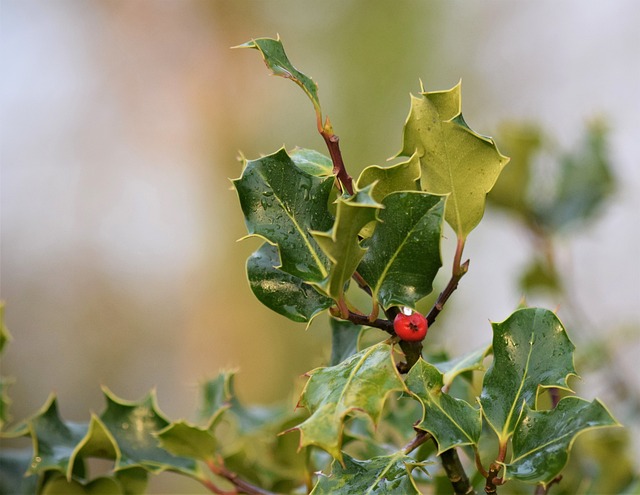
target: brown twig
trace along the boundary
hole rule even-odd
[[[503,479],[498,477],[498,474],[502,467],[499,463],[492,463],[489,470],[486,480],[485,489],[485,493],[489,495],[496,494],[497,492],[497,486],[501,485],[504,483]]]
[[[460,280],[468,271],[470,260],[467,260],[461,265],[458,270],[453,273],[451,278],[444,290],[440,294],[436,302],[429,312],[426,317],[429,328],[433,324],[443,308],[445,304],[452,294],[457,288]]]
[[[406,445],[402,449],[405,454],[408,454],[430,439],[433,439],[433,436],[428,432],[414,428],[416,432],[416,436]]]
[[[207,462],[208,467],[212,473],[225,479],[231,483],[237,488],[234,492],[215,491],[219,490],[212,482],[203,483],[216,494],[225,495],[247,494],[248,495],[275,495],[275,493],[261,488],[239,477],[236,473],[229,470],[225,467],[222,459],[218,459],[218,463],[212,460]]]
[[[550,487],[554,484],[558,484],[562,479],[562,475],[559,475],[549,482],[546,486],[541,484],[537,485],[534,495],[548,495]]]
[[[476,493],[468,478],[460,461],[459,457],[455,448],[453,448],[443,452],[440,456],[441,461],[444,469],[456,495],[467,495]]]

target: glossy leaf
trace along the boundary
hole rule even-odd
[[[107,403],[107,407],[100,418],[117,443],[121,455],[116,460],[116,469],[131,467],[142,467],[152,472],[160,472],[166,470],[171,470],[190,475],[197,473],[198,469],[194,460],[183,457],[174,456],[160,447],[157,434],[167,427],[169,423],[158,410],[153,392],[138,402],[122,401],[106,390],[104,392]]]
[[[484,414],[492,428],[496,431],[501,442],[506,442],[514,430],[523,405],[534,407],[539,387],[552,387],[568,389],[567,379],[570,374],[575,374],[573,359],[574,346],[569,339],[561,322],[553,312],[544,309],[528,308],[518,310],[502,323],[493,323],[493,345],[494,361],[484,377],[481,403]]]
[[[440,253],[440,242],[444,204],[443,198],[417,191],[415,192],[400,192],[389,194],[382,202],[384,208],[379,215],[379,223],[372,237],[362,244],[368,249],[359,267],[358,271],[371,287],[374,297],[385,307],[396,305],[415,307],[416,302],[431,292],[433,281],[442,263]]]
[[[360,246],[359,232],[368,224],[375,221],[376,215],[382,206],[373,200],[371,196],[371,185],[348,198],[338,198],[337,203],[337,212],[335,222],[331,230],[324,232],[313,232],[313,236],[330,261],[330,266],[327,278],[319,284],[323,291],[336,300],[342,299],[346,282],[351,278],[365,253],[365,249]]]
[[[67,476],[71,475],[78,445],[88,432],[88,425],[62,421],[59,415],[56,398],[51,396],[38,414],[29,421],[29,426],[33,440],[34,450],[33,460],[29,469],[28,474],[40,474],[49,470],[55,470]]]
[[[99,477],[85,484],[81,483],[76,480],[68,480],[64,477],[60,476],[47,481],[42,490],[40,495],[126,495],[123,489],[116,479],[109,477]]]
[[[374,183],[375,185],[371,194],[375,201],[380,202],[387,196],[393,192],[406,191],[414,191],[419,190],[419,186],[418,181],[420,177],[420,162],[417,155],[414,154],[409,160],[389,167],[381,167],[374,165],[368,167],[362,171],[357,181],[357,187],[361,189]]]
[[[435,439],[438,445],[438,454],[456,446],[469,445],[476,445],[480,437],[482,428],[481,411],[473,407],[465,401],[450,396],[442,391],[444,385],[443,374],[434,366],[421,359],[410,370],[406,379],[406,385],[422,404],[424,409],[423,417],[417,428],[429,432]]]
[[[348,495],[359,494],[376,495],[399,494],[408,495],[420,493],[410,473],[410,465],[415,464],[415,460],[399,452],[392,455],[375,457],[367,460],[358,460],[348,455],[344,455],[344,466],[337,462],[332,463],[332,471],[329,476],[320,474],[319,479],[311,494],[316,495]]]
[[[560,401],[554,409],[543,411],[534,411],[526,405],[514,432],[512,445],[513,449],[512,459],[506,466],[506,478],[519,480],[530,483],[540,483],[547,484],[559,474],[567,462],[570,449],[577,435],[591,429],[619,425],[611,415],[604,405],[597,400],[591,402],[575,397],[566,397]]]
[[[406,387],[399,375],[391,355],[392,347],[384,342],[358,352],[336,366],[315,369],[308,373],[309,379],[300,398],[299,405],[307,408],[311,415],[307,420],[293,429],[300,429],[300,447],[315,445],[325,450],[338,460],[342,459],[341,447],[344,418],[350,413],[357,411],[366,415],[376,424],[379,420],[386,397],[393,391],[405,391]]]
[[[320,282],[328,275],[326,258],[309,232],[310,230],[325,231],[331,228],[333,220],[328,210],[328,199],[334,182],[333,178],[318,178],[299,169],[282,148],[274,154],[247,162],[241,177],[233,181],[239,197],[249,235],[257,235],[278,246],[282,270],[308,282]]]
[[[257,49],[261,54],[267,66],[272,72],[275,75],[290,79],[300,86],[311,100],[315,108],[319,111],[320,107],[317,84],[309,77],[297,70],[290,62],[286,54],[280,39],[264,38],[258,38],[238,46],[235,48],[250,48]]]
[[[309,149],[299,148],[295,147],[290,153],[290,157],[299,169],[311,175],[319,177],[328,177],[333,175],[333,164],[330,158],[317,151]]]
[[[443,386],[448,389],[456,377],[465,372],[477,370],[484,370],[483,362],[485,358],[491,351],[491,346],[489,345],[480,348],[465,355],[449,360],[433,364],[443,375]]]
[[[362,327],[345,320],[339,320],[331,317],[330,322],[332,334],[332,348],[330,366],[337,365],[357,352],[358,341],[361,333]]]
[[[422,189],[433,194],[448,195],[445,218],[452,227],[459,239],[464,239],[477,225],[483,216],[487,192],[491,190],[508,159],[500,153],[492,139],[476,133],[469,128],[462,117],[461,110],[461,83],[449,90],[433,92],[422,92],[420,97],[411,97],[411,110],[404,128],[404,141],[401,155],[410,156],[417,153],[420,160],[422,171],[421,179]]]
[[[26,475],[33,461],[33,453],[31,448],[23,449],[11,449],[4,446],[0,450],[0,493],[4,494],[19,495],[31,495],[37,492],[37,487],[38,475]]]
[[[265,243],[247,259],[247,275],[251,289],[257,299],[270,309],[296,322],[310,322],[313,317],[323,310],[328,308],[334,304],[332,299],[320,293],[312,286],[306,283],[300,278],[289,274],[278,268],[280,261],[277,248],[269,243]]]

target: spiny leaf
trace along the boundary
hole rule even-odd
[[[60,476],[48,480],[41,491],[41,495],[58,495],[62,494],[69,495],[125,495],[126,493],[118,481],[111,477],[99,477],[85,484],[81,483],[76,480],[68,480],[64,477]]]
[[[103,423],[116,441],[121,455],[116,461],[116,469],[131,467],[142,467],[152,472],[160,472],[166,470],[176,471],[189,475],[196,475],[200,472],[194,460],[181,457],[177,457],[162,449],[159,445],[157,434],[168,426],[169,422],[158,411],[154,394],[152,393],[138,402],[123,401],[105,389],[104,393],[107,403],[107,407],[100,418]]]
[[[336,300],[342,299],[346,282],[351,278],[365,253],[365,249],[360,246],[359,234],[365,225],[375,221],[376,213],[383,207],[371,198],[371,185],[348,198],[339,198],[337,202],[337,212],[335,222],[332,228],[326,232],[312,232],[314,238],[331,262],[328,277],[319,284],[323,291]]]
[[[357,187],[361,189],[372,184],[376,184],[371,194],[375,201],[382,202],[385,197],[393,192],[406,191],[414,191],[419,190],[418,183],[420,176],[420,162],[416,153],[409,160],[389,167],[381,167],[374,165],[368,167],[362,171],[357,181]]]
[[[72,471],[77,447],[87,434],[89,425],[67,422],[63,422],[59,415],[55,396],[51,396],[36,416],[28,422],[34,446],[33,460],[28,472],[30,474],[35,473],[39,474],[49,470],[55,470],[69,477]]]
[[[303,89],[312,102],[318,113],[320,111],[320,107],[317,84],[309,77],[297,70],[290,62],[285,52],[283,45],[279,39],[265,38],[260,38],[252,40],[234,48],[250,48],[257,49],[261,54],[267,66],[272,72],[275,75],[290,79]]]
[[[320,293],[312,286],[306,283],[300,278],[289,274],[279,269],[280,263],[277,247],[265,243],[247,259],[247,275],[251,289],[257,299],[270,309],[296,322],[310,322],[315,315],[335,304],[332,299]]]
[[[480,410],[473,407],[465,401],[454,398],[442,392],[444,382],[442,373],[434,366],[421,359],[410,370],[406,379],[406,385],[422,404],[424,409],[423,417],[417,428],[429,432],[435,439],[438,445],[438,454],[456,446],[467,445],[476,445],[480,437],[482,427]]]
[[[428,92],[422,91],[421,97],[411,97],[411,110],[404,128],[404,143],[401,155],[410,156],[417,152],[422,168],[422,189],[434,194],[448,195],[445,218],[460,239],[465,239],[483,217],[486,196],[493,186],[508,159],[498,151],[492,139],[476,133],[469,128],[461,116],[460,83],[448,91]]]
[[[337,462],[332,463],[332,473],[328,476],[321,474],[311,494],[316,495],[351,495],[356,494],[371,495],[401,494],[405,495],[420,494],[411,475],[409,465],[415,464],[415,460],[400,451],[392,455],[375,457],[367,460],[358,460],[344,453],[344,466]]]
[[[560,401],[554,409],[543,411],[534,411],[526,405],[513,434],[513,452],[511,461],[506,466],[505,478],[516,479],[529,483],[540,483],[547,484],[559,474],[567,462],[570,449],[577,435],[590,429],[619,425],[603,404],[596,400],[591,402],[575,397],[566,397]]]
[[[471,352],[465,355],[446,361],[436,363],[432,364],[443,374],[443,386],[446,388],[450,387],[454,379],[461,374],[470,371],[484,369],[483,362],[485,358],[491,351],[491,345],[488,345]]]
[[[328,200],[334,181],[332,177],[320,178],[311,175],[299,169],[283,149],[282,149],[275,153],[256,160],[248,161],[240,178],[233,181],[239,197],[249,235],[259,235],[278,247],[281,263],[280,269],[307,282],[319,282],[327,276],[326,259],[308,230],[325,231],[332,227],[333,221],[328,209]]]
[[[175,455],[205,461],[212,461],[215,457],[217,444],[217,440],[209,429],[199,427],[182,420],[173,423],[157,433],[162,448]]]
[[[364,242],[363,246],[368,249],[359,267],[358,271],[371,287],[374,296],[383,306],[400,305],[415,307],[416,302],[431,292],[433,280],[442,264],[440,253],[440,242],[444,204],[443,198],[418,191],[390,193],[382,202],[384,208],[379,215],[379,222],[372,237]]]
[[[391,355],[392,347],[385,343],[380,343],[357,353],[338,365],[325,368],[318,368],[308,373],[310,377],[300,398],[299,405],[307,408],[311,414],[308,419],[294,428],[301,431],[300,447],[315,445],[325,450],[338,460],[342,460],[342,453],[340,449],[344,421],[347,414],[358,411],[368,415],[376,425],[378,421],[386,398],[392,391],[406,391],[406,387],[399,375]]]
[[[331,318],[330,322],[332,333],[332,351],[331,355],[330,366],[337,365],[357,352],[357,347],[358,341],[362,328],[360,325],[356,325],[349,321]]]
[[[496,432],[501,442],[506,442],[514,430],[523,405],[534,407],[539,387],[552,387],[568,389],[567,379],[570,374],[575,374],[573,359],[574,346],[569,339],[562,324],[554,313],[545,309],[528,308],[515,311],[508,319],[501,323],[493,323],[493,345],[494,361],[484,377],[481,401],[483,412],[489,423]]]
[[[205,421],[209,430],[213,429],[222,414],[231,407],[232,400],[233,396],[232,381],[235,371],[229,371],[225,372],[221,372],[216,378],[208,380],[201,385],[202,404],[199,413],[199,417]]]

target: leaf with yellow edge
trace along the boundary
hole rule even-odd
[[[379,420],[385,400],[389,394],[395,391],[408,391],[397,370],[392,357],[392,346],[383,342],[360,351],[336,366],[315,369],[308,373],[310,377],[302,393],[299,404],[309,410],[311,416],[295,428],[301,431],[300,447],[315,445],[325,450],[336,459],[342,462],[341,444],[345,418],[350,413],[357,411],[367,415],[376,425]]]
[[[422,172],[421,181],[422,189],[433,194],[448,195],[445,218],[454,230],[459,239],[466,239],[467,235],[477,226],[483,216],[487,193],[491,190],[508,159],[499,152],[493,140],[471,130],[464,121],[461,111],[461,82],[449,90],[433,92],[422,91],[420,97],[411,96],[411,110],[404,127],[404,142],[400,155],[411,156],[416,152],[420,160]]]

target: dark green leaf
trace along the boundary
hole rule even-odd
[[[300,398],[299,405],[307,408],[311,414],[309,418],[295,428],[301,431],[300,446],[315,445],[325,450],[340,461],[342,454],[340,448],[344,421],[347,414],[357,411],[367,415],[376,424],[379,420],[386,397],[393,391],[406,391],[406,387],[399,375],[391,354],[393,348],[384,342],[358,352],[336,366],[315,369],[308,373],[310,377]]]
[[[442,373],[434,366],[421,359],[410,370],[406,379],[406,384],[410,391],[417,396],[424,409],[423,417],[417,427],[430,433],[435,439],[438,445],[438,454],[456,446],[467,445],[476,445],[480,437],[482,427],[480,410],[473,407],[465,401],[451,397],[442,391],[444,383]]]
[[[442,264],[440,253],[440,242],[444,204],[444,198],[417,191],[415,192],[400,192],[389,194],[382,202],[384,208],[379,215],[379,223],[372,237],[362,244],[368,249],[359,267],[358,271],[371,287],[374,296],[383,306],[400,305],[415,307],[416,302],[431,292],[433,280]]]
[[[335,303],[332,299],[320,293],[312,286],[306,283],[300,278],[289,274],[277,268],[280,264],[277,247],[265,243],[247,259],[247,274],[251,289],[258,300],[272,310],[296,322],[308,322],[321,311],[328,308]]]
[[[300,278],[307,282],[321,282],[328,274],[326,258],[309,232],[310,230],[325,231],[332,227],[333,220],[328,210],[328,201],[334,181],[332,177],[326,178],[318,178],[300,170],[290,158],[283,148],[274,154],[247,162],[241,177],[233,181],[238,193],[249,235],[258,235],[278,246],[283,271]]]
[[[375,457],[368,460],[358,460],[345,454],[343,460],[344,466],[337,462],[332,463],[332,472],[329,476],[320,474],[319,479],[311,494],[316,495],[352,495],[356,494],[379,495],[395,494],[410,495],[420,493],[417,488],[410,473],[408,465],[415,464],[415,460],[399,452],[392,455]]]
[[[422,91],[420,99],[412,96],[411,110],[404,129],[404,144],[400,155],[411,156],[417,152],[422,168],[421,181],[422,189],[433,194],[448,195],[445,218],[460,239],[465,239],[480,221],[484,212],[486,195],[491,190],[508,159],[498,151],[493,140],[471,130],[464,121],[461,112],[461,83],[447,91],[429,92]]]
[[[360,325],[356,325],[348,321],[331,318],[330,321],[332,333],[332,351],[331,355],[330,366],[337,365],[357,352],[357,347],[359,338],[362,328]]]
[[[575,374],[573,359],[574,346],[569,339],[562,324],[554,313],[544,309],[528,308],[515,311],[505,322],[492,324],[494,333],[493,342],[494,361],[485,375],[481,397],[481,403],[484,414],[492,428],[496,431],[501,442],[505,442],[512,434],[524,403],[533,408],[539,387],[552,387],[568,389],[566,380],[570,374]]]
[[[371,185],[364,189],[359,191],[349,198],[339,198],[337,202],[337,212],[335,222],[331,230],[324,232],[313,232],[313,236],[330,261],[328,277],[319,284],[325,292],[335,300],[339,300],[343,298],[345,284],[352,276],[365,253],[365,249],[361,248],[359,234],[366,225],[375,221],[376,214],[383,207],[371,198]]]
[[[577,397],[566,397],[559,402],[556,408],[545,411],[534,411],[526,405],[513,435],[513,451],[511,463],[506,464],[505,478],[516,479],[529,483],[540,483],[547,484],[559,474],[567,462],[570,449],[577,435],[590,429],[619,425],[603,404],[596,400],[589,402]]]
[[[315,108],[319,111],[320,107],[317,84],[310,78],[296,69],[289,60],[280,39],[262,38],[257,38],[235,48],[253,48],[260,51],[267,66],[272,72],[275,75],[290,79],[300,86],[311,100]]]
[[[33,454],[31,448],[20,450],[3,447],[0,451],[0,493],[10,495],[31,495],[37,492],[37,475],[26,476],[26,474],[33,461]]]
[[[71,476],[78,446],[85,437],[88,431],[88,425],[64,422],[60,418],[55,397],[51,396],[38,414],[30,420],[29,424],[34,445],[33,461],[28,472],[40,474],[49,470],[55,470],[67,476]]]
[[[164,470],[171,470],[190,475],[199,473],[195,460],[175,456],[162,449],[159,445],[157,434],[169,425],[168,421],[159,413],[153,392],[138,402],[122,401],[106,390],[104,392],[107,403],[107,408],[100,417],[101,420],[116,441],[121,455],[116,461],[116,470],[128,467],[142,467],[152,472],[160,472]]]

